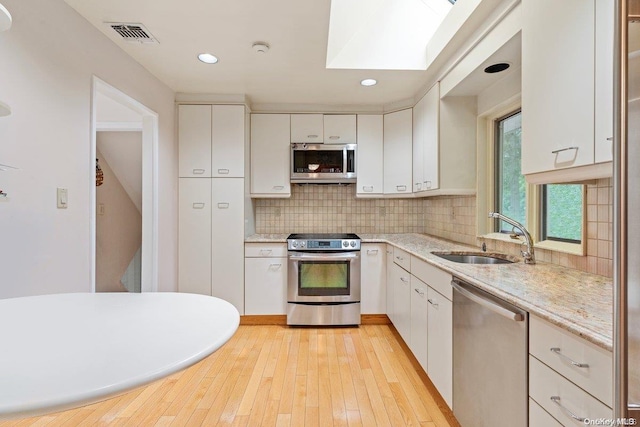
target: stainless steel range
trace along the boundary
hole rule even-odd
[[[288,292],[287,325],[355,325],[360,324],[361,271],[360,258],[361,239],[355,234],[291,234],[288,238]]]

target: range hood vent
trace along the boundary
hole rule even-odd
[[[155,37],[147,30],[143,24],[139,23],[125,23],[107,22],[106,24],[122,37],[126,42],[142,43],[146,44],[153,43],[157,44],[159,43]]]

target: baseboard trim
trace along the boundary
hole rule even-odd
[[[426,373],[393,324],[389,324],[390,329],[396,338],[399,344],[411,363],[414,369],[433,397],[437,405],[449,423],[453,427],[461,427],[448,405]]]
[[[240,317],[240,325],[286,325],[286,315],[244,315]],[[363,314],[361,317],[361,324],[366,325],[377,325],[392,324],[386,314]]]

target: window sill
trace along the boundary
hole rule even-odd
[[[546,240],[534,243],[534,249],[538,248],[541,249],[565,253],[574,255],[583,256],[585,255],[584,247],[583,244],[579,244],[555,241],[551,240]],[[491,233],[481,236],[482,238],[502,241],[516,244],[520,243],[524,243],[524,238],[514,239],[509,236],[509,234],[503,233]]]

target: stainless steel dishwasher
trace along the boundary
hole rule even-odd
[[[528,420],[528,361],[528,313],[508,303],[454,277],[452,282],[453,290],[453,412],[462,427],[512,427],[527,426]]]

